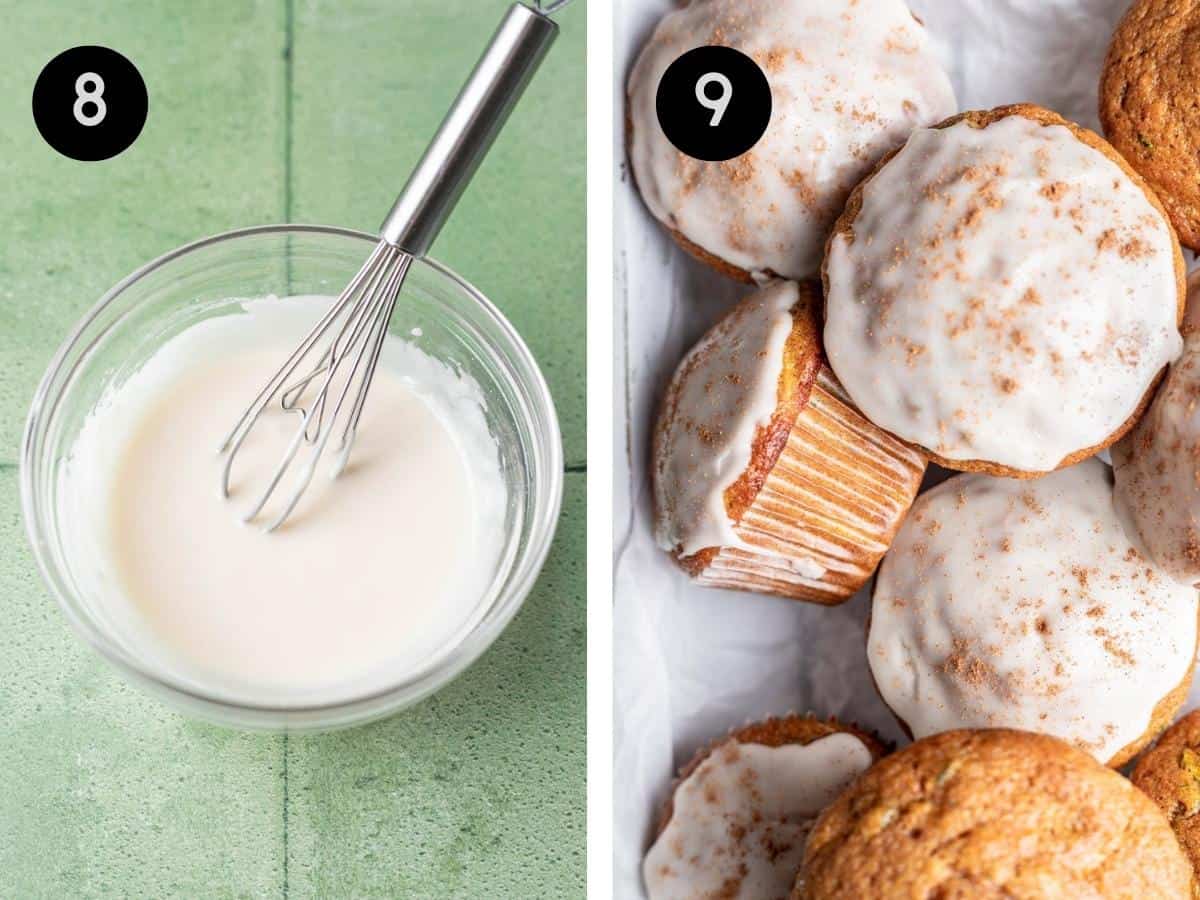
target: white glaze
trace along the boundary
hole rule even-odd
[[[766,746],[729,741],[719,746],[674,790],[672,818],[644,860],[643,873],[649,900],[692,900],[709,897],[737,900],[787,900],[802,864],[805,841],[818,815],[856,778],[871,765],[871,753],[858,737],[839,732],[806,745]]]
[[[935,123],[957,111],[952,86],[932,53],[927,35],[901,0],[696,0],[664,17],[642,52],[630,76],[628,88],[632,134],[630,157],[636,182],[653,216],[722,260],[762,277],[766,272],[797,279],[811,276],[818,269],[826,238],[851,189],[882,156],[905,139],[915,126]],[[763,139],[745,155],[724,163],[703,162],[681,155],[663,134],[654,109],[658,84],[667,67],[684,52],[708,44],[730,45],[755,59],[767,75],[773,98],[772,120]]]
[[[998,479],[982,475],[958,475],[918,499],[881,567],[874,594],[868,648],[870,667],[884,700],[917,738],[962,727],[1009,727],[1052,734],[1074,743],[1105,762],[1147,730],[1154,706],[1190,673],[1196,640],[1197,616],[1196,593],[1156,571],[1126,537],[1113,506],[1110,471],[1100,460],[1092,459],[1034,481]]]
[[[269,298],[232,306],[232,314],[210,318],[172,338],[92,410],[62,474],[69,519],[68,548],[92,568],[94,601],[135,655],[151,658],[179,678],[264,702],[284,698],[323,702],[379,688],[423,666],[455,641],[477,618],[503,544],[506,494],[495,440],[488,432],[478,385],[404,341],[391,337],[385,347],[347,470],[333,483],[319,473],[288,524],[272,535],[237,520],[253,486],[261,489],[299,420],[272,407],[237,456],[231,501],[220,498],[218,444],[265,379],[328,305],[328,298]]]
[[[980,130],[963,121],[947,129],[921,129],[866,186],[852,241],[841,233],[832,240],[826,266],[829,284],[825,344],[831,366],[859,408],[879,426],[951,460],[983,460],[1025,471],[1050,471],[1073,453],[1106,442],[1135,411],[1156,375],[1179,353],[1176,245],[1172,231],[1141,190],[1111,159],[1077,139],[1069,129],[1011,115]]]
[[[1117,505],[1131,534],[1136,534],[1151,558],[1171,576],[1187,584],[1200,583],[1200,331],[1195,320],[1200,316],[1200,273],[1194,273],[1189,281],[1189,300],[1183,354],[1171,368],[1149,411],[1127,437],[1113,447]]]
[[[793,326],[791,310],[799,300],[799,288],[794,282],[776,281],[747,298],[710,330],[682,361],[667,392],[675,400],[664,411],[654,457],[658,544],[668,551],[679,550],[686,556],[712,546],[746,546],[736,533],[725,504],[725,492],[746,471],[751,459],[754,439],[759,429],[769,424],[778,404],[778,381],[784,365],[784,348]]]

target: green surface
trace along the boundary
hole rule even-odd
[[[35,384],[68,328],[107,287],[139,264],[187,240],[234,227],[291,219],[374,229],[504,7],[504,0],[437,0],[184,4],[176,2],[22,3],[0,0],[0,372],[0,615],[7,639],[0,670],[0,897],[578,897],[584,892],[584,517],[583,4],[566,11],[563,36],[434,250],[435,254],[485,291],[524,333],[549,379],[562,419],[568,466],[565,512],[546,570],[522,612],[492,650],[453,685],[420,706],[380,723],[342,733],[292,737],[246,735],[188,722],[123,682],[75,638],[37,578],[19,518],[16,465],[20,430]],[[146,129],[130,151],[109,162],[88,165],[61,158],[43,143],[30,121],[29,99],[36,74],[53,55],[82,42],[106,44],[134,59],[147,82],[152,103]]]

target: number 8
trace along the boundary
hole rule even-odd
[[[701,106],[714,112],[709,124],[711,128],[719,125],[731,100],[733,90],[731,81],[725,75],[715,72],[711,72],[701,76],[696,85],[696,97]],[[709,84],[719,84],[722,89],[720,96],[714,99],[708,97],[705,91]]]
[[[90,127],[101,123],[106,116],[107,108],[102,96],[105,88],[104,80],[97,74],[93,72],[85,72],[78,76],[75,83],[75,90],[77,98],[73,106],[73,113],[76,120],[82,125]],[[92,115],[84,115],[84,105],[89,102],[94,103],[96,110]]]

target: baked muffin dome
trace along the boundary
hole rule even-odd
[[[1196,36],[1200,28],[1200,3],[1195,0],[1139,0],[1133,3],[1115,32],[1104,67],[1100,87],[1100,118],[1107,138],[1157,192],[1184,244],[1194,250],[1200,250],[1200,107],[1196,102],[1196,86],[1200,79],[1200,56],[1197,52]]]
[[[951,731],[918,742],[880,761],[840,796],[821,816],[811,833],[805,856],[804,879],[794,895],[801,900],[908,900],[912,898],[972,898],[1132,900],[1189,897],[1191,870],[1163,815],[1129,781],[1054,737],[1008,730]]]
[[[1101,461],[1094,459],[1031,482],[973,474],[954,477],[918,499],[881,567],[875,587],[868,641],[869,665],[882,698],[915,738],[961,727],[1010,727],[1056,735],[1114,766],[1123,764],[1164,728],[1181,705],[1190,682],[1197,641],[1197,594],[1157,571],[1129,542],[1113,507],[1111,473]]]
[[[816,816],[884,752],[880,743],[856,728],[809,717],[791,716],[748,725],[700,752],[681,772],[661,821],[654,844],[644,860],[643,874],[649,900],[693,900],[700,897],[720,897],[726,900],[770,900],[787,898],[802,862],[805,841]]]
[[[916,126],[939,121],[957,110],[951,84],[932,52],[926,33],[902,0],[696,0],[664,17],[640,55],[628,81],[629,152],[634,178],[649,209],[691,253],[742,280],[771,275],[799,279],[816,275],[826,238],[851,189],[884,153],[901,143]],[[772,117],[765,135],[752,150],[728,162],[705,162],[681,154],[664,136],[656,115],[656,95],[663,73],[682,53],[709,44],[733,47],[753,58],[766,74],[772,93]]]
[[[1170,727],[1138,762],[1132,776],[1133,783],[1155,802],[1167,817],[1195,872],[1200,872],[1200,711],[1193,711]]]
[[[1160,375],[1182,347],[1177,327],[1183,313],[1184,265],[1175,236],[1154,195],[1102,139],[1037,106],[1017,106],[964,114],[914,136],[854,192],[829,244],[824,270],[827,295],[825,343],[831,365],[854,402],[875,424],[930,451],[937,462],[951,468],[1012,476],[1041,474],[1083,459],[1115,442],[1137,422]]]
[[[1117,508],[1152,559],[1171,576],[1189,585],[1200,583],[1200,326],[1200,273],[1192,273],[1183,355],[1174,363],[1150,407],[1135,429],[1111,450],[1116,481]]]
[[[826,365],[820,349],[816,309],[819,299],[814,286],[778,280],[749,296],[717,323],[684,358],[668,387],[655,429],[652,466],[656,539],[700,585],[748,590],[829,604],[845,601],[871,576],[917,492],[926,464],[922,455],[873,426],[854,409]]]

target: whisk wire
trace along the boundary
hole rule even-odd
[[[228,498],[231,472],[233,461],[251,429],[280,387],[291,375],[345,308],[380,258],[388,248],[380,243],[372,252],[363,266],[342,292],[331,307],[249,405],[219,446],[218,452],[227,455],[222,474],[221,485],[222,496]]]
[[[375,333],[372,339],[372,349],[368,365],[338,445],[339,458],[333,472],[333,477],[337,477],[343,471],[348,460],[369,388],[380,357],[389,322],[394,311],[399,294],[399,289],[390,293],[390,299],[386,310],[377,323]],[[406,257],[402,264],[401,284],[411,262],[411,257]]]
[[[381,291],[375,295],[356,325],[345,348],[343,356],[354,353],[354,361],[342,385],[329,420],[329,427],[321,431],[315,439],[306,464],[297,482],[282,509],[266,528],[268,532],[275,530],[294,510],[311,482],[322,454],[336,428],[336,424],[352,385],[358,383],[356,398],[366,396],[375,367],[370,365],[362,378],[357,377],[365,359],[377,360],[395,302],[411,261],[407,254],[400,254],[398,258],[390,261],[397,264],[389,273]],[[344,467],[350,447],[342,448],[342,457],[331,473],[335,478]],[[326,403],[327,389],[330,383],[328,377],[320,403]],[[289,460],[281,465],[280,475],[291,464]],[[262,508],[270,494],[268,493],[257,509]],[[340,358],[332,364],[336,370]]]
[[[281,402],[285,409],[295,408],[295,404],[303,394],[303,389],[320,375],[324,373],[324,381],[311,406],[305,413],[305,441],[311,444],[317,440],[322,428],[329,390],[338,367],[346,353],[352,350],[359,337],[363,322],[362,313],[374,304],[379,289],[399,253],[395,248],[388,248],[393,252],[385,255],[383,264],[374,271],[361,293],[354,302],[349,315],[342,324],[331,344],[314,371],[289,388],[281,396]],[[315,411],[316,417],[316,426],[310,435],[312,415]],[[348,346],[342,347],[343,340],[350,342]],[[288,395],[293,393],[297,395],[289,401]]]
[[[327,348],[313,371],[283,390],[280,396],[280,404],[282,409],[286,411],[296,411],[304,412],[296,407],[296,402],[303,394],[308,385],[322,374],[328,370],[331,353]]]
[[[221,487],[228,497],[233,463],[248,434],[277,394],[282,410],[296,412],[301,420],[264,489],[242,517],[245,522],[256,518],[268,504],[304,446],[309,446],[306,463],[280,512],[266,528],[273,531],[290,515],[310,483],[328,440],[335,431],[353,384],[357,384],[339,442],[340,458],[333,470],[334,477],[343,470],[400,289],[412,262],[412,256],[381,241],[349,285],[246,411],[220,448],[227,453]],[[296,378],[296,372],[321,341],[332,338],[310,371]],[[352,358],[348,371],[342,364]],[[307,402],[304,395],[314,390]]]

